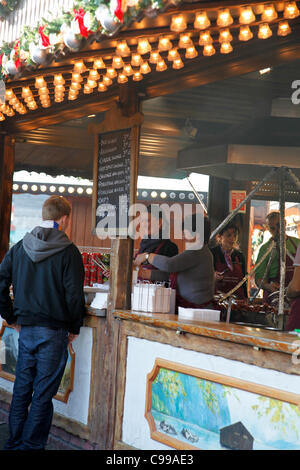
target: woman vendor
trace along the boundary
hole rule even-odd
[[[197,220],[196,213],[185,218],[183,225],[183,233],[185,241],[185,251],[173,257],[168,257],[148,251],[138,255],[134,263],[139,266],[144,263],[148,263],[162,271],[170,273],[171,283],[171,287],[176,289],[176,305],[188,308],[214,308],[213,295],[214,297],[214,286],[215,276],[213,264],[213,257],[208,247],[208,243],[210,235],[210,223],[207,217],[204,218],[204,237],[200,235],[201,230],[196,231],[197,227]]]
[[[298,246],[296,254],[293,265],[294,265],[294,270],[292,279],[288,286],[287,291],[287,296],[290,300],[291,304],[290,310],[287,323],[284,330],[291,331],[295,329],[300,329],[300,244]]]
[[[225,294],[232,290],[244,277],[246,273],[245,257],[241,251],[236,248],[238,236],[238,227],[233,222],[228,224],[221,230],[217,236],[218,245],[211,249],[214,260],[214,266],[216,273],[216,293],[220,292]],[[247,287],[245,282],[239,289],[235,291],[233,295],[240,299],[244,299],[247,298]]]
[[[171,257],[178,254],[178,248],[176,244],[167,239],[162,239],[163,226],[166,222],[161,211],[151,210],[151,205],[149,205],[146,212],[141,215],[141,232],[142,238],[137,256],[143,253],[150,253],[159,254],[167,257]],[[138,274],[138,279],[141,280],[159,281],[160,282],[169,281],[169,273],[159,269],[149,264],[140,267]]]

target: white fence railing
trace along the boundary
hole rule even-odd
[[[25,25],[26,26],[35,26],[41,18],[47,18],[49,19],[58,15],[63,9],[68,10],[73,4],[73,0],[21,0],[20,4],[17,10],[13,12],[2,22],[0,22],[0,45],[4,42],[10,42],[16,40],[20,35]]]

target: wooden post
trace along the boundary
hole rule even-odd
[[[94,416],[90,424],[91,434],[91,440],[98,443],[99,447],[103,449],[114,449],[114,443],[117,388],[117,378],[119,358],[119,345],[120,321],[114,318],[113,313],[115,309],[130,309],[133,248],[133,239],[119,237],[112,240],[111,261],[110,291],[108,301],[107,315],[104,329],[99,342],[99,355],[97,359],[98,367],[97,374],[94,374],[95,382],[91,384],[91,390],[93,397]],[[90,126],[90,132],[94,134],[128,127],[132,128],[131,139],[131,169],[130,192],[130,203],[135,202],[136,195],[138,150],[139,146],[139,134],[142,116],[138,111],[138,99],[136,95],[128,94],[128,103],[122,94],[121,106],[115,107],[108,112],[103,123],[95,127]],[[94,198],[93,213],[95,215],[96,203]],[[96,153],[98,150],[96,136],[95,141]],[[137,116],[137,121],[133,116]]]
[[[14,162],[14,139],[10,136],[3,136],[0,141],[0,228],[1,226],[0,235],[0,262],[1,262],[9,248],[9,242],[11,219],[12,193]]]

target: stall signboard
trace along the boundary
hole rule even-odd
[[[230,193],[230,212],[234,211],[244,199],[245,199],[247,195],[246,191],[242,190],[231,190]],[[240,208],[241,209],[237,212],[245,214],[246,212],[246,204],[245,204]]]
[[[129,221],[128,217],[130,197],[131,151],[131,129],[123,129],[106,133],[98,135],[98,153],[97,172],[96,176],[97,180],[97,200],[96,223],[97,232],[107,232],[110,236],[126,234]]]

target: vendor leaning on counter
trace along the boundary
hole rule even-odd
[[[246,267],[245,258],[242,252],[237,247],[239,231],[237,225],[233,222],[231,222],[222,229],[216,237],[218,244],[217,246],[211,249],[214,259],[214,266],[216,273],[216,293],[227,293],[237,285],[244,277],[246,273]],[[235,291],[233,295],[237,296],[239,299],[243,299],[247,297],[247,286],[245,282],[239,289]]]
[[[170,273],[171,287],[176,289],[176,305],[181,307],[192,308],[204,308],[213,309],[215,305],[213,300],[214,292],[215,276],[213,262],[213,257],[208,245],[210,234],[210,222],[208,218],[204,216],[204,238],[197,230],[197,216],[194,214],[185,218],[182,229],[185,242],[185,251],[173,257],[169,257],[149,252],[145,252],[138,255],[133,263],[138,266],[147,263],[162,271]]]
[[[291,306],[289,314],[288,321],[285,327],[285,329],[290,331],[296,329],[300,329],[300,245],[299,243],[294,261],[294,271],[292,279],[288,286],[287,291],[287,296],[291,303]]]
[[[263,290],[263,297],[266,303],[269,303],[272,298],[270,298],[270,294],[279,290],[280,284],[280,212],[271,212],[266,218],[267,227],[272,236],[268,242],[262,245],[259,251],[256,263],[257,264],[270,247],[273,240],[276,242],[276,249],[269,268],[268,264],[272,251],[255,271],[255,281],[257,286],[261,286]],[[287,286],[292,279],[294,270],[294,266],[293,264],[295,255],[300,241],[298,238],[292,237],[286,235],[286,274],[285,285]],[[268,272],[265,274],[267,268],[268,266]]]
[[[146,210],[141,216],[141,232],[142,238],[139,249],[138,254],[145,253],[152,253],[170,257],[174,256],[178,254],[178,248],[176,244],[170,241],[170,239],[163,239],[162,232],[162,227],[163,223],[166,224],[162,211],[151,211],[151,205],[149,205]],[[138,279],[140,280],[161,281],[159,282],[169,281],[169,273],[159,269],[150,264],[141,266],[139,270],[138,275]]]

